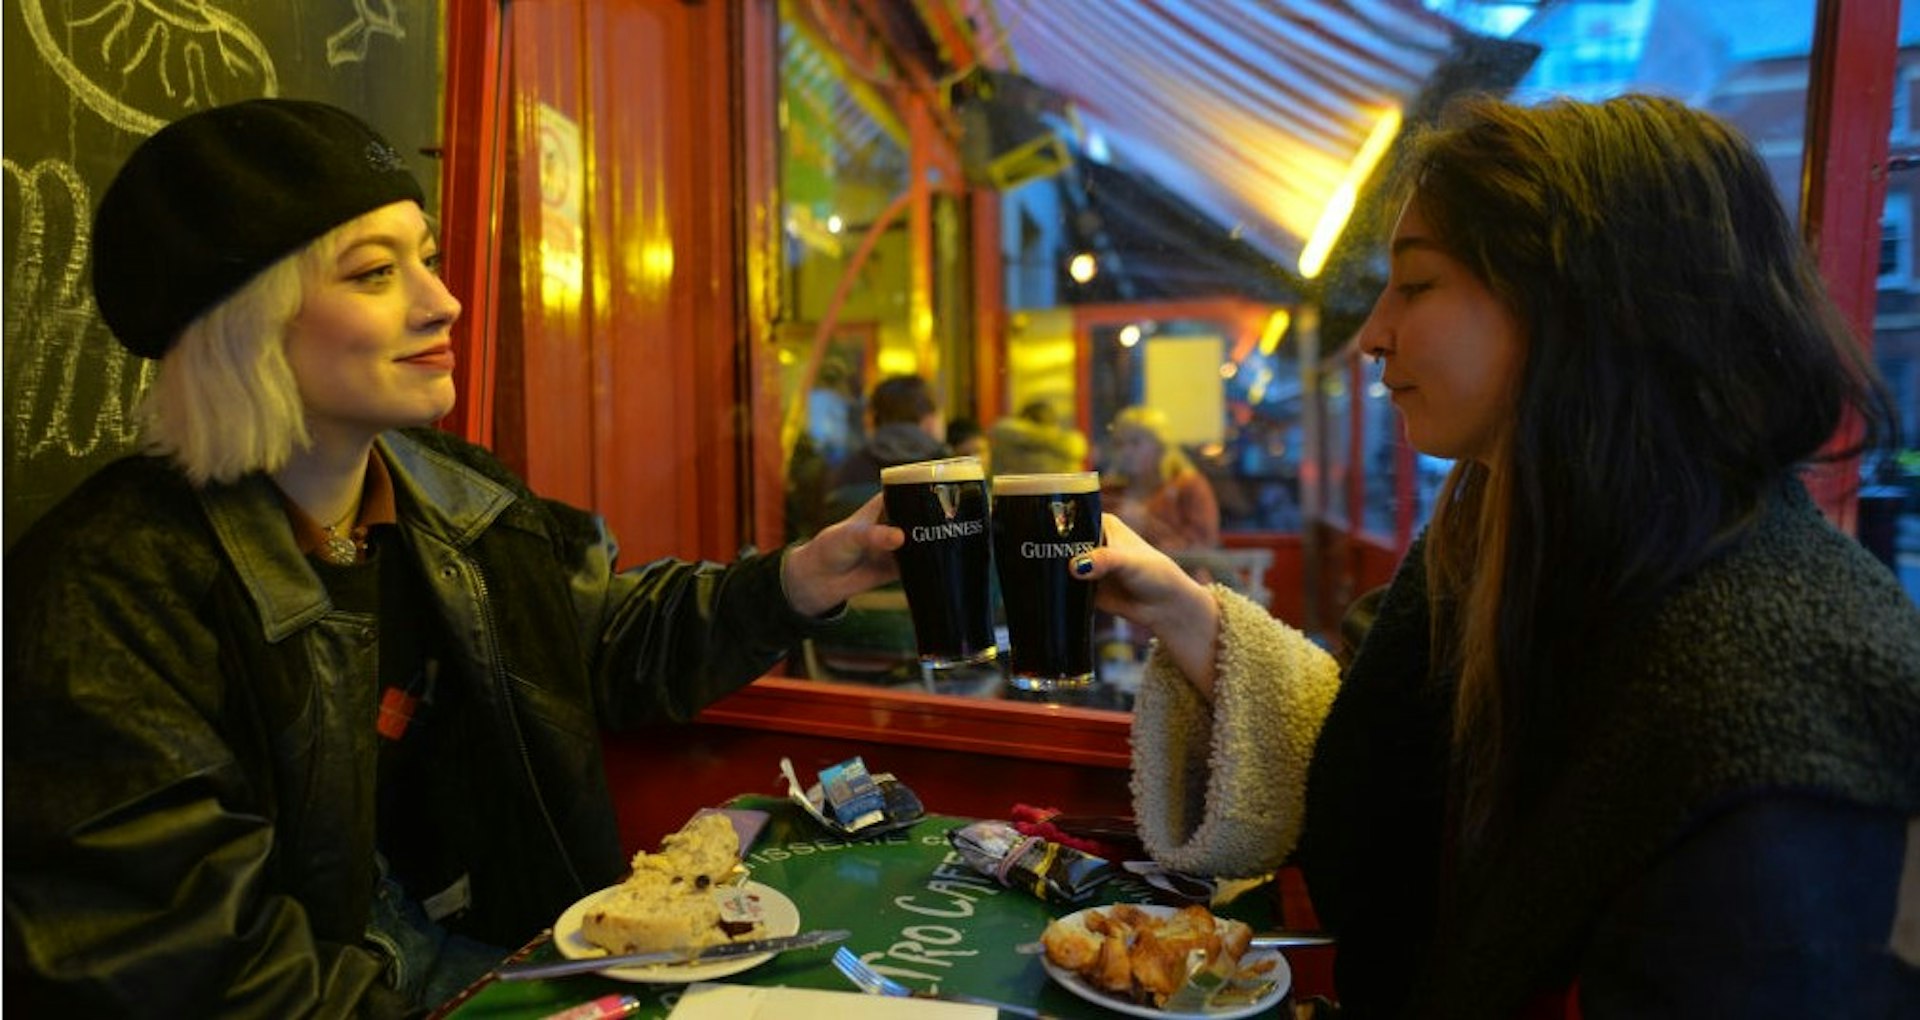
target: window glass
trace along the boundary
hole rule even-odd
[[[1397,419],[1389,394],[1378,373],[1363,368],[1354,374],[1359,378],[1359,391],[1354,402],[1366,460],[1362,467],[1363,488],[1359,518],[1360,529],[1370,535],[1389,541],[1396,541],[1400,518],[1401,489],[1400,478],[1402,463],[1408,459],[1403,453]]]
[[[966,411],[991,435],[995,471],[1045,448],[1078,465],[1110,470],[1116,456],[1109,425],[1130,406],[1154,406],[1217,496],[1222,546],[1283,551],[1330,527],[1395,555],[1426,521],[1451,463],[1404,448],[1398,418],[1353,339],[1386,275],[1381,245],[1392,221],[1365,186],[1404,129],[1464,91],[1495,91],[1528,102],[1653,90],[1724,115],[1757,141],[1790,211],[1798,205],[1815,0],[1564,0],[1552,4],[1445,0],[1400,4],[1164,4],[1138,0],[1066,5],[1050,0],[959,0],[933,5],[782,5],[782,202],[788,228],[781,335],[787,418],[806,439],[789,456],[835,457],[870,426],[847,408],[880,375],[906,370],[933,378],[951,412]],[[1898,174],[1887,203],[1876,354],[1910,420],[1920,403],[1920,288],[1913,283],[1911,184]],[[1338,618],[1338,607],[1313,606],[1299,567],[1263,580],[1281,592],[1269,605],[1298,626]],[[1900,155],[1920,52],[1903,48],[1893,136]],[[1872,466],[1901,493],[1920,493],[1920,453]],[[936,194],[926,223],[895,207],[919,172]],[[1919,558],[1920,528],[1902,518],[1900,554]],[[864,230],[885,221],[863,262],[856,251]],[[937,98],[916,121],[909,96]]]
[[[1887,196],[1882,219],[1878,266],[1878,287],[1884,291],[1904,291],[1912,288],[1912,209],[1910,192],[1891,191]]]
[[[1323,415],[1320,449],[1324,493],[1323,514],[1328,523],[1344,528],[1355,520],[1351,497],[1350,472],[1355,469],[1354,461],[1356,452],[1363,458],[1369,454],[1369,444],[1354,450],[1352,409],[1355,395],[1352,391],[1353,373],[1349,372],[1347,358],[1331,361],[1319,377],[1319,392]]]
[[[1296,350],[1281,343],[1269,354],[1263,333],[1261,348],[1233,365],[1226,378],[1228,416],[1225,439],[1213,471],[1220,492],[1223,532],[1298,533],[1304,525],[1299,478],[1304,447],[1303,418],[1306,403],[1301,384]]]
[[[1721,1],[1683,4],[1656,0],[1576,0],[1534,12],[1531,5],[1430,0],[1427,6],[1479,30],[1539,46],[1540,54],[1512,91],[1519,99],[1540,100],[1559,95],[1598,98],[1630,90],[1649,90],[1678,96],[1724,115],[1754,139],[1771,168],[1782,200],[1791,212],[1798,207],[1803,148],[1805,96],[1816,0]],[[1901,417],[1902,451],[1863,462],[1860,537],[1899,573],[1907,589],[1920,599],[1920,451],[1914,438],[1920,427],[1920,289],[1914,281],[1913,172],[1890,175],[1878,258],[1878,302],[1873,341],[1875,359]],[[1902,9],[1890,135],[1893,168],[1920,167],[1920,151],[1913,147],[1912,99],[1920,68],[1920,10]],[[1446,462],[1420,457],[1416,522],[1427,520]],[[1367,421],[1368,444],[1382,447],[1393,442],[1391,431],[1377,430]],[[1384,488],[1369,481],[1370,495]]]
[[[784,511],[788,538],[805,537],[827,522],[837,472],[864,443],[866,394],[883,375],[902,370],[902,351],[911,347],[908,312],[910,290],[909,229],[897,199],[906,193],[911,176],[904,127],[865,79],[848,73],[845,62],[807,21],[787,19],[781,25],[780,146],[782,204],[781,319],[776,328],[784,415],[782,439],[787,465]]]
[[[1890,162],[1896,172],[1889,175],[1880,249],[1878,289],[1873,341],[1876,365],[1892,391],[1893,404],[1901,418],[1902,449],[1891,455],[1870,460],[1863,465],[1859,528],[1863,541],[1897,572],[1908,592],[1920,602],[1920,284],[1915,281],[1914,195],[1920,186],[1920,154],[1913,119],[1913,94],[1920,77],[1920,11],[1903,8],[1890,133]]]
[[[1581,0],[1551,5],[1482,3],[1471,0],[1428,0],[1427,7],[1473,29],[1538,49],[1538,54],[1510,90],[1514,98],[1535,103],[1561,95],[1594,100],[1629,91],[1650,91],[1674,96],[1724,115],[1753,139],[1766,159],[1789,212],[1798,208],[1804,130],[1805,95],[1816,0],[1719,0],[1686,4],[1660,0]],[[1882,283],[1911,272],[1909,211],[1891,198],[1885,222],[1907,239],[1882,248]],[[1426,521],[1448,463],[1424,456],[1419,458],[1415,527]],[[1377,448],[1395,443],[1396,431],[1375,428],[1369,419],[1366,443]]]
[[[1168,436],[1207,479],[1218,503],[1221,532],[1297,532],[1301,525],[1298,470],[1302,449],[1301,411],[1304,406],[1295,346],[1287,344],[1292,312],[1285,307],[1235,307],[1213,317],[1141,318],[1092,325],[1088,358],[1091,369],[1090,412],[1094,424],[1093,463],[1103,470],[1118,470],[1111,423],[1130,408],[1149,407],[1165,417]]]

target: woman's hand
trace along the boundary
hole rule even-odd
[[[817,533],[813,538],[789,550],[782,563],[782,586],[792,607],[805,616],[819,616],[852,596],[899,577],[893,553],[904,544],[905,534],[898,528],[878,522],[884,497],[877,494],[854,513]]]
[[[1213,593],[1189,576],[1183,568],[1153,547],[1117,516],[1106,514],[1103,523],[1105,545],[1073,559],[1070,569],[1078,579],[1099,582],[1095,606],[1143,627],[1154,634],[1175,665],[1202,694],[1211,699],[1220,612]]]

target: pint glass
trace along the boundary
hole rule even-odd
[[[906,533],[906,543],[895,553],[923,667],[942,669],[984,662],[997,657],[991,598],[991,539],[988,496],[981,461],[971,456],[898,465],[881,470],[886,520]]]
[[[1010,683],[1020,690],[1043,691],[1087,686],[1094,678],[1092,636],[1095,586],[1071,577],[1066,563],[1074,556],[1098,545],[1101,539],[1101,505],[1098,472],[1057,474],[999,475],[993,479],[993,520],[994,548],[1011,647]]]

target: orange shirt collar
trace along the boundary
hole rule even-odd
[[[375,525],[397,523],[397,511],[390,473],[376,449],[369,456],[360,508],[353,530],[355,541],[363,543],[368,530]],[[324,527],[315,521],[293,501],[282,495],[283,502],[293,529],[296,545],[304,555],[314,555],[327,538]]]

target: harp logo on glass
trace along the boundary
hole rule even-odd
[[[1059,500],[1051,500],[1049,505],[1054,526],[1057,535],[1064,538],[1072,532],[1079,504],[1075,501]]]
[[[954,519],[959,511],[960,493],[960,487],[952,484],[935,484],[932,488],[945,519],[950,522]]]

